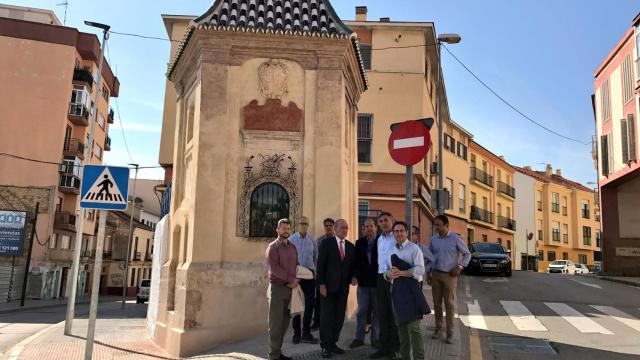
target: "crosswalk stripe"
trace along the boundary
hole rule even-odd
[[[477,300],[472,303],[467,303],[468,313],[468,317],[469,327],[484,330],[489,330],[486,323],[481,309],[479,304]]]
[[[590,305],[595,309],[630,327],[635,330],[640,332],[640,321],[632,316],[624,312],[610,306],[606,306]]]
[[[545,305],[555,312],[579,331],[582,333],[597,333],[609,335],[612,335],[613,333],[571,307],[563,303],[549,303],[545,302]]]
[[[518,330],[523,331],[549,331],[520,301],[500,301],[501,304],[506,313],[508,314],[511,320]]]

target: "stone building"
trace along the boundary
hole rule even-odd
[[[171,164],[163,163],[172,173],[171,232],[168,261],[162,266],[158,317],[154,340],[175,355],[193,354],[219,344],[266,332],[267,325],[266,274],[265,253],[268,242],[274,238],[277,218],[295,219],[303,214],[309,217],[317,230],[321,228],[322,219],[328,216],[347,219],[351,225],[353,241],[357,226],[357,182],[356,105],[367,84],[357,37],[339,18],[328,0],[273,1],[237,0],[218,0],[205,13],[191,22],[169,65],[168,77],[175,90],[175,98],[165,99],[176,111],[163,121],[163,139],[173,131]]]

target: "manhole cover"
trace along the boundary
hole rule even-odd
[[[535,339],[511,337],[487,337],[492,351],[500,352],[515,353],[554,354],[555,355],[555,351],[551,346],[547,340]]]

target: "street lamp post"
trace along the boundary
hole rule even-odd
[[[139,167],[139,164],[128,164],[131,166],[135,167],[135,174],[133,186],[133,191],[132,195],[130,220],[129,227],[129,234],[127,242],[127,251],[123,269],[122,294],[121,305],[121,309],[125,309],[126,298],[128,290],[128,263],[130,259],[131,246],[132,242],[133,234],[133,225],[135,206],[136,190],[136,186]]]
[[[459,43],[461,39],[460,35],[456,34],[440,34],[437,39],[438,71],[438,86],[436,99],[437,113],[436,115],[438,123],[438,198],[437,196],[438,202],[437,206],[438,214],[443,214],[445,210],[443,205],[442,193],[444,186],[443,159],[443,132],[442,109],[442,104],[441,104],[444,93],[443,78],[441,63],[441,47],[442,43],[455,44]]]
[[[84,209],[80,208],[80,195],[77,201],[80,216],[77,223],[76,232],[76,240],[73,256],[72,270],[68,277],[68,283],[71,287],[68,298],[64,335],[72,335],[72,324],[74,316],[78,277],[82,239],[84,224],[85,213]],[[99,99],[101,86],[103,65],[104,61],[104,54],[108,38],[110,26],[94,22],[84,21],[87,26],[95,27],[103,30],[103,38],[99,62],[99,67],[96,81],[95,102],[95,108],[91,116],[91,122],[85,158],[87,164],[90,164],[93,151],[94,132],[99,106]],[[79,176],[82,178],[83,168],[80,166]]]

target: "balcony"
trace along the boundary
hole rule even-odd
[[[485,223],[492,224],[493,224],[493,213],[483,209],[481,209],[475,206],[471,206],[471,211],[470,216],[471,220],[477,220]]]
[[[79,68],[75,68],[74,71],[73,78],[74,83],[85,84],[90,88],[92,88],[94,80],[94,79],[91,72],[87,69]]]
[[[56,261],[71,262],[73,259],[73,250],[71,249],[50,249],[49,257],[51,261]]]
[[[153,254],[147,254],[145,257],[145,261],[152,261],[153,259]]]
[[[543,240],[543,230],[538,230],[538,240],[541,241]]]
[[[560,231],[557,229],[553,229],[552,234],[552,240],[558,242],[560,241]]]
[[[84,155],[85,147],[84,143],[79,139],[71,139],[65,142],[63,150],[63,154],[65,157],[68,156],[77,157],[84,160]]]
[[[564,234],[562,235],[563,239],[563,243],[567,244],[569,243],[568,234]]]
[[[89,112],[84,104],[78,103],[70,103],[69,111],[68,114],[68,118],[73,124],[81,126],[88,126],[88,122]]]
[[[493,177],[488,174],[485,172],[475,167],[471,167],[471,180],[478,182],[488,187],[493,188]]]
[[[80,178],[72,172],[60,172],[59,190],[63,193],[68,194],[78,195],[80,192]]]
[[[562,209],[562,214],[563,216],[567,216],[568,214],[568,210],[566,206],[563,206]]]
[[[590,219],[590,213],[589,209],[582,209],[582,217],[585,219]]]
[[[543,209],[542,201],[537,201],[537,209],[538,211],[542,211]]]
[[[107,121],[109,124],[113,124],[114,122],[114,111],[111,107],[108,115],[107,120]]]
[[[516,221],[507,217],[499,216],[498,217],[498,226],[503,229],[506,229],[511,231],[515,231],[516,229]]]
[[[560,207],[559,203],[553,203],[551,204],[552,206],[552,212],[559,213],[560,211]]]
[[[104,251],[103,254],[103,259],[108,260],[106,259],[111,259],[112,257],[112,252],[110,251]]]
[[[140,252],[136,252],[134,255],[133,260],[136,261],[140,261],[142,257],[141,258],[141,254]]]
[[[76,215],[66,211],[56,211],[54,219],[54,227],[61,230],[73,231],[74,233],[76,230],[75,224],[76,222]]]
[[[498,188],[498,192],[501,194],[507,195],[509,197],[513,199],[515,199],[515,189],[509,185],[501,181],[497,181]]]
[[[110,151],[111,149],[111,138],[108,136],[105,137],[104,147],[104,151]]]

